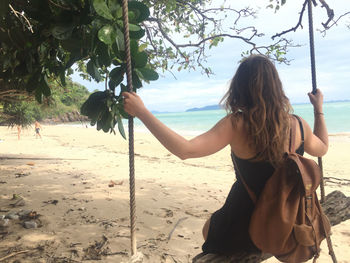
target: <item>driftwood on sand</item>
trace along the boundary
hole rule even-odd
[[[330,221],[332,226],[340,223],[350,218],[350,197],[346,197],[342,192],[338,191],[334,191],[327,195],[325,201],[322,205],[323,208]],[[243,263],[254,263],[261,262],[273,256],[272,255],[266,254],[243,254],[228,256],[224,256],[212,254],[207,254],[201,253],[194,257],[192,261],[194,263],[234,263],[238,262]]]

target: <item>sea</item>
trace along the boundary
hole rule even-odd
[[[169,127],[182,135],[189,136],[198,135],[210,129],[222,118],[226,115],[226,111],[222,109],[217,110],[210,110],[196,111],[182,112],[160,113],[154,114],[156,117]],[[323,109],[328,131],[330,134],[345,133],[350,133],[350,101],[344,102],[324,102]],[[313,126],[314,118],[313,107],[309,102],[308,104],[295,104],[293,105],[294,114],[299,115],[307,121],[312,128]],[[144,125],[137,119],[135,121],[135,131],[143,132],[147,130]]]

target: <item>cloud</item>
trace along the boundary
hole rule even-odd
[[[183,111],[189,108],[195,107],[199,107],[207,105],[218,104],[225,93],[227,89],[227,80],[220,80],[208,79],[205,77],[197,77],[190,81],[189,80],[183,81],[163,81],[160,83],[156,83],[148,85],[141,89],[139,93],[147,107],[152,110],[165,111]]]

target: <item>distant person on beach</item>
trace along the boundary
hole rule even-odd
[[[139,118],[160,142],[172,153],[181,159],[196,158],[211,155],[229,145],[231,149],[231,157],[240,173],[250,188],[258,195],[262,190],[266,181],[270,178],[278,164],[282,159],[284,152],[288,151],[290,139],[290,130],[292,126],[297,127],[295,145],[296,152],[303,155],[304,151],[313,156],[318,157],[325,155],[328,149],[328,135],[323,112],[323,95],[319,89],[315,94],[309,93],[308,95],[314,109],[314,131],[312,131],[308,123],[300,117],[291,114],[292,110],[289,100],[285,94],[277,71],[274,65],[267,57],[260,55],[252,55],[241,62],[232,80],[228,91],[223,99],[228,115],[223,118],[210,130],[190,140],[186,139],[173,131],[157,119],[144,105],[140,97],[135,93],[123,92],[125,111],[131,115]],[[205,223],[202,231],[205,241],[202,247],[203,252],[227,255],[232,255],[238,253],[260,253],[259,249],[255,246],[250,238],[248,230],[250,219],[254,205],[236,171],[236,180],[233,185],[222,208],[213,213]]]
[[[17,130],[18,140],[20,140],[21,134],[21,125],[17,125]]]
[[[42,128],[39,122],[37,121],[35,121],[35,132],[36,138],[40,137],[40,140],[42,138],[40,132],[40,131]]]

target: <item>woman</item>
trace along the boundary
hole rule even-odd
[[[222,149],[229,144],[231,148],[231,157],[235,164],[235,169],[238,169],[248,185],[258,196],[267,180],[272,174],[276,166],[281,160],[284,152],[288,151],[290,130],[292,125],[298,125],[296,132],[295,148],[300,155],[306,152],[313,156],[322,156],[328,151],[328,135],[322,110],[323,98],[321,91],[317,90],[316,94],[309,93],[309,98],[314,108],[315,120],[313,133],[307,122],[301,118],[291,115],[291,106],[288,99],[285,95],[275,66],[267,57],[259,55],[252,55],[242,62],[232,80],[229,90],[224,98],[225,104],[229,114],[218,122],[214,127],[205,133],[190,140],[185,139],[164,125],[147,110],[139,96],[135,93],[123,93],[125,110],[131,115],[139,118],[160,142],[172,153],[182,159],[202,157],[212,154]],[[241,252],[255,252],[259,251],[252,242],[248,233],[249,220],[254,206],[239,177],[237,175],[235,181],[223,207],[214,213],[203,226],[203,234],[205,241],[202,248],[204,252],[229,255]]]

